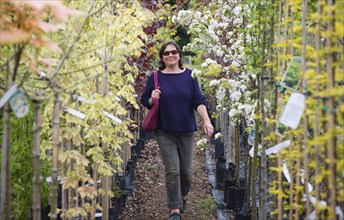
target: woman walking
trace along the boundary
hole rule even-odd
[[[159,89],[154,89],[154,78],[152,73],[148,80],[145,90],[141,97],[141,103],[149,109],[152,107],[152,98],[159,98],[160,106],[158,122],[158,127],[155,133],[165,171],[165,182],[168,206],[171,211],[169,220],[181,220],[181,214],[184,211],[186,206],[187,196],[191,188],[192,178],[192,161],[193,151],[194,133],[197,129],[195,117],[196,110],[202,119],[204,132],[209,139],[214,131],[206,109],[206,102],[200,90],[197,79],[192,77],[192,70],[183,67],[180,48],[175,42],[170,41],[162,45],[159,51],[160,63],[158,74],[158,81]]]

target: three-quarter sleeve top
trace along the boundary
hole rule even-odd
[[[200,90],[197,78],[191,75],[192,71],[186,68],[182,73],[176,74],[168,74],[158,71],[158,84],[161,92],[159,101],[160,105],[158,124],[158,128],[167,131],[196,131],[197,129],[195,117],[195,112],[200,104],[206,105],[206,101]],[[151,74],[147,81],[145,90],[141,97],[141,103],[150,110],[151,107],[148,101],[154,88],[154,74]]]

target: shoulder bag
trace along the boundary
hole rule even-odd
[[[159,110],[159,99],[153,98],[152,99],[152,107],[148,112],[142,124],[144,131],[153,131],[157,129],[158,120]],[[154,73],[154,83],[155,89],[158,89],[158,73],[156,70]]]

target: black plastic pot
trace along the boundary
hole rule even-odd
[[[109,208],[109,220],[118,220],[122,212],[122,209],[114,208]]]
[[[252,216],[250,215],[243,215],[240,213],[241,214],[236,214],[235,216],[235,220],[251,220]]]
[[[124,178],[125,182],[125,187],[126,195],[128,196],[132,196],[133,192],[132,188],[132,184],[134,176],[133,172],[131,171],[133,170],[128,170],[127,169],[126,174]]]
[[[226,197],[227,195],[226,202],[226,207],[227,209],[236,211],[241,210],[244,203],[245,195],[245,190],[244,188],[232,187],[228,187],[227,190]]]
[[[136,150],[136,146],[134,144],[131,148],[131,159],[134,163],[136,165],[138,159],[138,155]]]
[[[224,188],[223,189],[224,183],[225,178],[226,180],[226,171],[227,173],[226,166],[226,160],[222,158],[218,158],[216,164],[216,181],[217,189],[219,190],[223,190]]]
[[[230,187],[236,187],[236,184],[234,180],[235,179],[231,180],[225,179],[224,182],[224,203],[227,203],[227,200],[228,196],[227,196],[229,192],[228,191]]]
[[[140,139],[137,140],[136,149],[137,155],[140,156],[142,151],[144,148],[145,144],[145,140],[140,138]]]
[[[221,142],[216,142],[215,147],[215,156],[216,158],[220,158],[224,159],[224,144]]]

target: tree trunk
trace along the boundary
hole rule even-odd
[[[9,193],[10,181],[9,183],[10,177],[10,107],[9,102],[8,102],[4,104],[4,113],[3,115],[4,119],[3,136],[2,153],[1,176],[1,190],[0,215],[0,219],[10,219],[10,217],[5,209],[5,204],[7,208],[10,208],[10,203],[7,202],[11,199],[7,198]],[[6,69],[5,84],[6,82],[5,90],[6,90],[10,87],[9,84],[9,80],[10,74],[9,70],[9,66],[8,64]]]
[[[35,101],[34,108],[35,106],[35,114],[34,135],[33,156],[33,173],[34,171],[33,180],[33,202],[32,209],[33,219],[37,220],[41,219],[41,173],[40,152],[40,138],[42,127],[41,109],[41,105],[40,101]]]
[[[10,219],[10,216],[6,216],[6,212],[7,213],[5,209],[8,205],[6,201],[8,200],[7,197],[7,191],[9,186],[10,172],[10,106],[8,102],[4,104],[4,125],[3,136],[2,157],[1,178],[1,196],[0,215],[1,219]]]
[[[105,192],[103,196],[102,197],[102,209],[103,207],[102,218],[104,220],[108,220],[109,218],[109,193],[108,193],[110,189],[109,184],[109,176],[103,175],[102,178],[102,188]],[[104,66],[104,70],[102,78],[102,95],[105,96],[108,94],[108,74],[109,76],[108,67],[108,59],[109,61],[107,44],[108,30],[108,25],[107,27],[105,39],[106,45],[104,49],[104,58],[105,62]],[[108,155],[109,147],[107,143],[102,143],[102,147],[105,159],[105,160],[109,161],[107,159]]]
[[[265,117],[266,117],[265,112],[264,106],[265,92],[264,84],[265,78],[265,52],[266,46],[265,48],[266,33],[265,26],[263,30],[262,53],[261,73],[260,75],[259,86],[260,98],[259,96],[261,118],[262,128],[263,128],[261,134],[262,135],[261,140],[262,149],[261,156],[261,182],[260,180],[261,187],[260,192],[261,190],[260,219],[267,219],[266,212],[266,207],[267,185],[267,176],[266,159],[266,155],[265,150],[266,144],[264,138],[266,135],[266,129],[267,129]]]
[[[256,192],[257,186],[256,188],[257,182],[257,176],[258,158],[258,144],[259,140],[258,136],[259,126],[258,120],[256,120],[255,125],[255,129],[256,133],[255,134],[254,149],[254,153],[252,171],[252,220],[256,220],[258,219],[257,212],[257,190]],[[257,109],[259,110],[259,105],[261,104],[257,103]]]
[[[57,219],[57,210],[58,188],[58,150],[60,142],[59,140],[60,124],[60,104],[61,106],[60,96],[58,92],[56,92],[55,95],[54,106],[52,124],[53,135],[52,140],[52,169],[51,167],[52,178],[50,196],[50,203],[51,207],[50,214],[51,219],[53,220]]]

